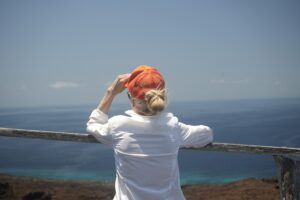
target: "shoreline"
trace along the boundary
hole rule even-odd
[[[0,200],[13,200],[17,199],[30,200],[86,200],[94,200],[98,199],[109,200],[113,199],[114,193],[114,183],[94,181],[76,180],[59,180],[10,175],[0,173]],[[218,200],[235,200],[242,199],[269,200],[279,200],[279,191],[277,181],[275,178],[265,178],[259,179],[250,178],[225,184],[191,184],[183,185],[182,188],[184,194],[187,200],[197,200],[201,199]]]

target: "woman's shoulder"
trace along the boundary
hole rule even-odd
[[[126,121],[130,118],[128,116],[124,115],[115,115],[111,117],[110,117],[108,121],[111,123],[122,122],[122,121]]]
[[[116,115],[112,117],[108,120],[110,124],[116,125],[129,124],[134,123],[132,124],[139,123],[156,123],[157,125],[161,124],[166,124],[171,126],[175,126],[179,121],[177,117],[171,112],[163,111],[163,112],[153,116],[143,116],[136,113],[132,110],[128,110],[127,112],[126,110],[124,115]]]

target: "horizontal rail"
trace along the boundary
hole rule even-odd
[[[4,128],[0,128],[0,136],[14,137],[31,138],[41,139],[54,140],[66,141],[81,142],[95,143],[99,143],[93,136],[85,133],[79,133],[59,132],[53,131],[31,130],[26,129]],[[187,149],[191,149],[207,151],[212,151],[235,152],[248,153],[263,154],[279,155],[286,154],[300,154],[300,148],[289,147],[269,146],[254,145],[244,144],[219,143],[218,143],[213,143],[201,148],[184,148]]]

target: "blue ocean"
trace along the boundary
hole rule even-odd
[[[167,109],[172,112],[183,122],[187,124],[202,124],[210,126],[215,132],[215,142],[237,143],[263,145],[271,145],[295,147],[300,147],[300,99],[266,99],[262,100],[209,101],[187,102],[170,102]],[[115,178],[113,150],[102,144],[97,144],[36,139],[0,137],[0,173],[57,179],[94,180],[108,182],[113,182]],[[179,157],[179,162],[182,184],[203,183],[225,183],[252,177],[257,178],[276,176],[276,166],[273,160],[272,156],[240,153],[213,152],[194,150],[180,150]],[[25,108],[0,108],[0,127],[33,129],[85,133],[86,123],[91,112],[96,105],[80,106],[37,107]],[[113,104],[109,115],[121,114],[129,109],[129,105]]]

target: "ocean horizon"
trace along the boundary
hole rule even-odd
[[[300,147],[300,98],[291,99],[271,99],[247,100],[170,102],[167,109],[179,118],[183,123],[195,125],[202,124],[209,126],[214,130],[214,141],[232,143]],[[55,179],[87,180],[113,182],[115,178],[113,150],[102,144],[95,144],[74,142],[4,137],[0,137],[0,173]],[[178,158],[182,185],[197,183],[226,183],[247,178],[276,177],[276,166],[272,156],[243,153],[213,152],[181,149]],[[18,108],[0,108],[0,127],[72,132],[85,133],[86,123],[91,112],[96,105],[85,105],[81,106],[53,106]],[[122,104],[114,103],[111,108],[109,116],[123,113],[130,108],[129,104]]]

